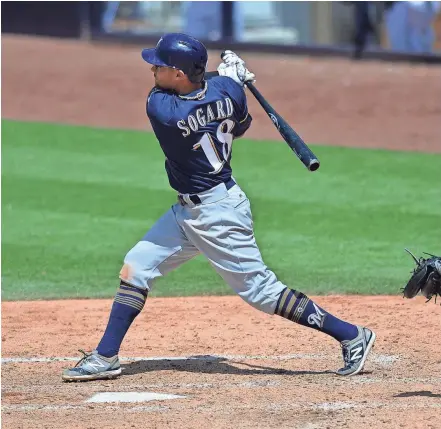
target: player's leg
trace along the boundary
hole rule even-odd
[[[143,309],[148,293],[156,279],[165,275],[199,253],[196,247],[192,245],[176,222],[173,208],[162,216],[140,241],[127,253],[120,274],[120,285],[117,291],[111,310],[107,326],[103,336],[96,349],[91,353],[86,353],[76,367],[64,371],[62,377],[66,381],[89,380],[115,377],[121,373],[118,357],[119,350],[124,338],[135,318]]]
[[[275,310],[275,314],[304,326],[309,327],[322,332],[331,336],[340,342],[342,346],[344,366],[336,372],[340,375],[355,375],[361,371],[368,355],[376,339],[376,334],[366,327],[355,325],[340,319],[323,309],[308,297],[301,292],[286,287],[279,296]]]
[[[188,237],[210,261],[214,268],[233,289],[247,302],[254,307],[269,314],[275,314],[307,327],[318,330],[331,336],[341,343],[345,351],[356,350],[354,361],[345,364],[345,369],[338,372],[344,375],[359,372],[375,338],[375,334],[370,331],[339,319],[322,308],[301,292],[290,289],[278,280],[275,274],[265,265],[255,240],[250,206],[248,200],[239,187],[235,186],[229,192],[229,196],[218,203],[193,209],[204,211],[203,223],[198,222],[197,218],[185,220],[182,224]],[[356,358],[364,361],[357,360],[358,366],[353,366]]]

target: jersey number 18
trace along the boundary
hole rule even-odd
[[[192,147],[197,150],[200,146],[214,170],[209,173],[212,174],[216,174],[220,172],[225,164],[229,159],[231,152],[233,137],[231,132],[235,124],[231,119],[226,119],[218,125],[216,133],[216,138],[222,145],[222,154],[219,153],[213,140],[209,133],[205,133],[199,142]]]

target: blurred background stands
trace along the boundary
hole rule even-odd
[[[60,37],[77,37],[135,42],[154,42],[165,32],[186,32],[208,43],[223,44],[239,43],[243,49],[254,44],[263,47],[271,45],[274,52],[346,54],[360,57],[366,52],[372,57],[380,53],[384,58],[391,51],[412,55],[426,56],[437,51],[441,57],[441,1],[381,2],[311,2],[291,1],[287,2],[269,1],[232,2],[208,1],[163,1],[154,2],[144,1],[106,2],[2,2],[2,32],[48,35]]]

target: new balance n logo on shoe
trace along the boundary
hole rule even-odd
[[[351,361],[355,361],[359,360],[362,356],[362,353],[363,347],[361,346],[355,348],[350,351],[351,355]]]
[[[98,360],[93,360],[95,361],[90,361],[88,362],[88,366],[92,367],[93,369],[98,370],[102,368],[106,368],[106,365]]]

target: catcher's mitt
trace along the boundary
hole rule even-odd
[[[404,298],[414,298],[421,290],[421,294],[427,298],[427,302],[431,300],[434,295],[436,304],[437,295],[441,295],[441,258],[424,252],[431,257],[426,259],[422,257],[418,259],[407,249],[405,249],[413,258],[418,266],[413,270],[411,278],[403,289]]]

